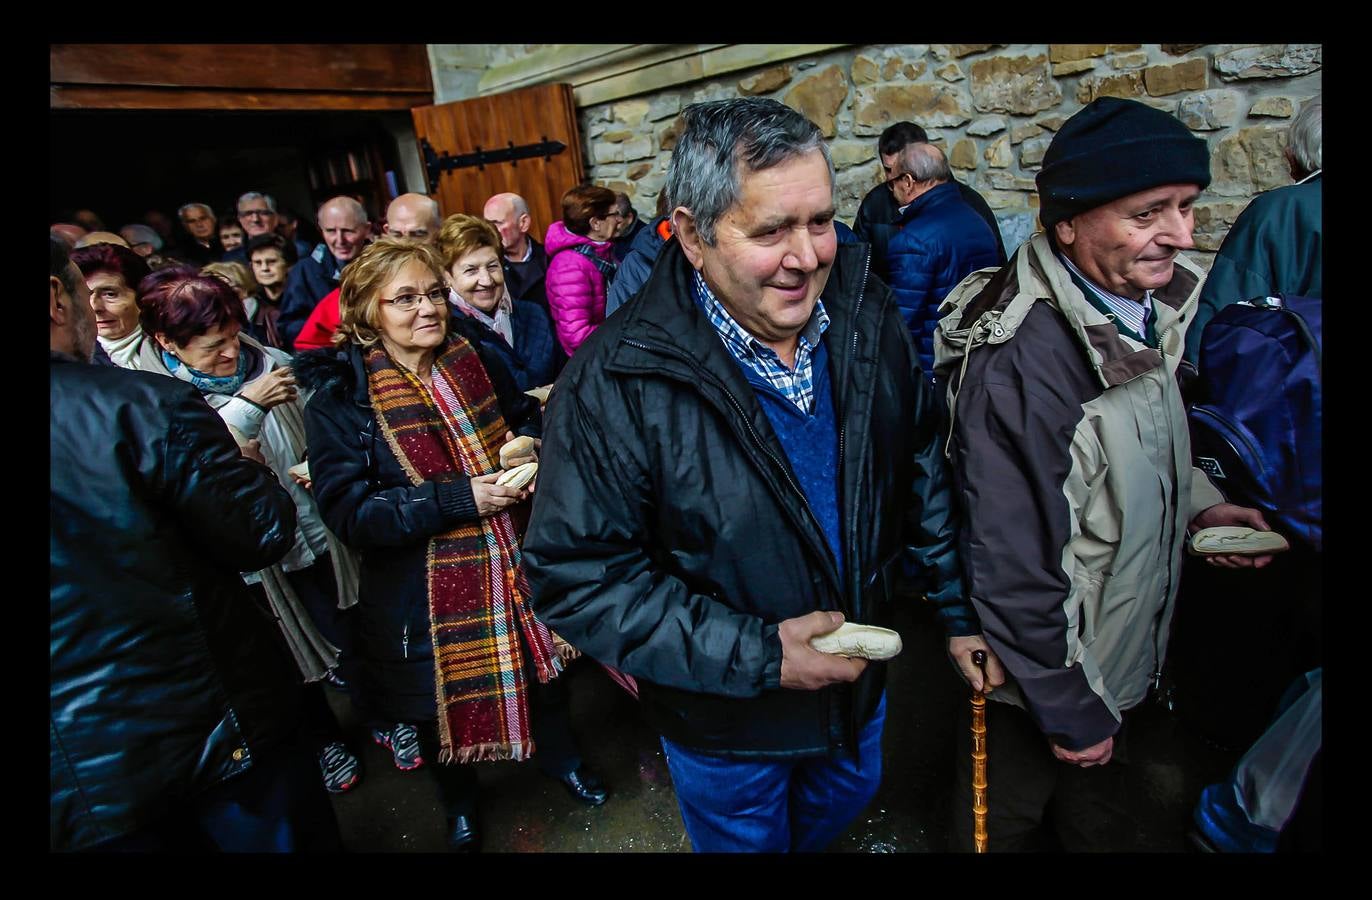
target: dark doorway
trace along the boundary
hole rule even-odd
[[[317,205],[337,193],[358,196],[373,219],[378,219],[391,198],[410,189],[424,190],[424,185],[406,185],[395,135],[413,132],[408,112],[137,111],[115,110],[51,110],[52,151],[50,177],[50,223],[77,209],[94,209],[111,231],[142,218],[152,208],[173,217],[181,204],[194,201],[208,203],[220,214],[232,214],[237,195],[254,189],[274,196],[279,209],[293,210],[305,226],[312,225]]]

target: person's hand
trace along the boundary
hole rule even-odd
[[[496,484],[496,479],[503,473],[493,473],[471,478],[471,485],[479,516],[487,517],[528,498],[527,491]]]
[[[533,438],[533,450],[523,455],[511,458],[505,468],[512,469],[522,464],[538,461],[538,452],[541,448],[541,439]],[[507,444],[511,441],[515,440],[516,436],[512,431],[507,431],[503,443]]]
[[[309,477],[304,477],[293,471],[289,471],[289,475],[294,482],[307,490],[312,490],[312,481]]]
[[[835,611],[816,611],[806,615],[781,621],[779,625],[779,636],[782,644],[781,687],[800,690],[816,690],[832,683],[856,681],[869,663],[864,659],[852,659],[816,651],[808,644],[811,637],[832,632],[844,622],[843,614]]]
[[[1220,526],[1242,526],[1261,531],[1271,531],[1259,510],[1222,502],[1205,509],[1192,520],[1188,527],[1188,535],[1205,528]],[[1206,556],[1206,561],[1213,566],[1233,569],[1252,568],[1262,568],[1272,561],[1274,554],[1266,554],[1254,556],[1235,554]]]
[[[239,444],[241,456],[250,459],[263,464],[267,464],[265,458],[260,449],[260,441],[254,438]]]
[[[989,694],[997,687],[1005,683],[1005,674],[999,659],[991,649],[981,634],[948,638],[948,653],[957,665],[963,677],[973,689]],[[972,653],[977,650],[983,650],[987,653],[986,670],[986,678],[989,684],[983,686],[981,670],[972,662]]]
[[[1113,750],[1113,735],[1103,741],[1081,751],[1068,751],[1055,743],[1051,744],[1053,754],[1061,761],[1082,767],[1088,767],[1107,764],[1110,760]]]
[[[266,409],[270,409],[285,402],[292,400],[297,396],[296,381],[291,369],[283,366],[273,370],[246,385],[240,395]]]

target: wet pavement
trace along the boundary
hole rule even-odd
[[[605,780],[611,795],[603,807],[585,808],[530,762],[476,763],[481,789],[479,820],[486,852],[691,852],[660,745],[631,697],[590,660],[579,660],[568,669],[572,722],[585,762]],[[941,629],[923,610],[911,607],[896,622],[906,648],[890,665],[882,785],[874,801],[830,851],[864,853],[945,852],[948,846],[954,753],[970,752],[970,737],[955,734],[959,706],[968,702],[967,690],[945,656]],[[333,800],[346,849],[356,852],[444,852],[445,821],[435,782],[426,768],[407,773],[394,769],[389,751],[371,742],[342,695],[329,692],[355,752],[361,752],[364,770],[360,785]],[[1131,802],[1138,811],[1135,848],[1142,852],[1183,852],[1192,804],[1204,786],[1225,776],[1238,754],[1209,745],[1182,728],[1174,716],[1150,704],[1131,727]],[[990,801],[994,803],[994,775],[992,771]]]

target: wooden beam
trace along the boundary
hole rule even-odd
[[[106,85],[214,89],[296,90],[335,93],[433,93],[427,50],[424,44],[369,44],[347,45],[311,44],[51,44],[50,49],[50,83],[65,85]]]
[[[432,92],[403,93],[319,91],[302,91],[208,90],[119,86],[89,86],[52,84],[50,88],[50,109],[236,110],[259,111],[309,111],[313,110],[356,111],[408,110],[413,107],[433,104]]]

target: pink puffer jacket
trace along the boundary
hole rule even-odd
[[[587,245],[601,258],[613,263],[613,242],[598,244],[589,238],[571,233],[561,221],[554,221],[547,230],[544,243],[549,260],[545,283],[547,299],[559,341],[567,354],[571,356],[604,319],[607,293],[606,281],[593,262],[572,248],[582,244]]]

